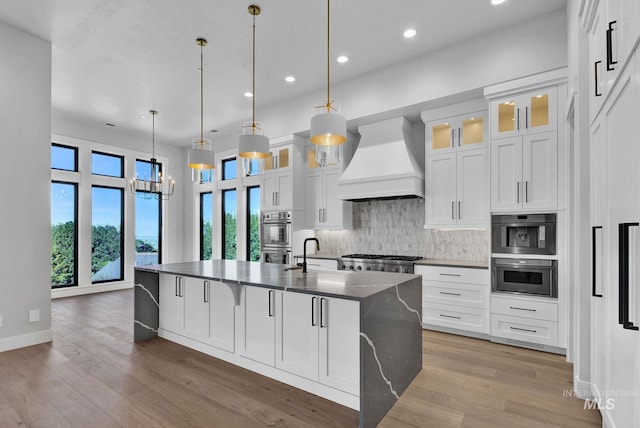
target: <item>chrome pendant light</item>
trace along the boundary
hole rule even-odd
[[[243,124],[243,133],[239,138],[239,156],[248,159],[261,159],[269,156],[269,139],[263,135],[264,131],[264,124],[255,121],[255,105],[256,95],[255,88],[256,40],[255,17],[260,14],[261,10],[259,6],[255,5],[249,5],[248,10],[249,14],[253,16],[253,54],[252,58],[253,64],[252,77],[252,120]]]
[[[316,108],[326,109],[326,113],[320,113],[311,118],[310,141],[315,144],[321,146],[333,146],[341,144],[346,141],[346,119],[342,116],[336,113],[338,109],[337,101],[331,98],[330,89],[330,0],[327,0],[327,98],[316,105]]]
[[[149,112],[152,116],[152,157],[150,160],[150,176],[142,178],[136,177],[130,181],[130,190],[139,197],[145,199],[158,199],[167,200],[174,194],[175,182],[170,176],[166,181],[155,158],[155,117],[158,111],[150,110]]]
[[[211,139],[205,139],[203,135],[203,77],[204,73],[203,62],[203,47],[207,45],[207,40],[203,38],[198,38],[196,42],[200,48],[200,113],[200,138],[194,138],[192,148],[188,153],[188,165],[192,170],[192,181],[200,183],[204,181],[204,176],[206,172],[215,168],[215,155],[212,149]]]

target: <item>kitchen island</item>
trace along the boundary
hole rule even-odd
[[[358,410],[361,427],[375,427],[393,405],[422,368],[422,288],[420,275],[378,272],[366,273],[287,270],[281,265],[225,260],[212,260],[137,267],[135,271],[135,293],[134,338],[136,342],[159,336]]]

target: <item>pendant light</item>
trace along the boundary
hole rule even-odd
[[[239,138],[239,156],[248,159],[261,159],[269,156],[269,139],[263,135],[264,131],[264,124],[255,121],[255,101],[256,97],[255,86],[255,60],[256,54],[255,43],[255,17],[260,14],[261,10],[259,6],[255,5],[249,5],[248,10],[249,14],[253,16],[253,54],[252,58],[253,64],[252,77],[252,120],[243,124],[243,133]]]
[[[203,77],[204,73],[203,62],[203,47],[207,45],[207,40],[203,38],[198,38],[196,42],[200,48],[200,126],[200,138],[194,138],[192,148],[188,153],[188,165],[192,170],[192,181],[201,183],[204,181],[203,176],[207,171],[215,168],[215,155],[212,149],[211,140],[203,138]]]
[[[158,111],[150,110],[149,112],[152,116],[152,156],[150,160],[150,176],[141,179],[136,175],[135,179],[130,180],[130,190],[139,197],[145,199],[158,199],[167,200],[174,194],[175,181],[169,177],[166,181],[155,158],[155,117]]]
[[[341,144],[346,141],[346,119],[342,116],[336,113],[338,109],[336,101],[331,99],[330,92],[330,0],[327,0],[327,98],[316,105],[316,108],[321,108],[326,109],[326,113],[321,113],[312,117],[311,122],[311,134],[310,141],[315,144],[321,146],[333,146]]]

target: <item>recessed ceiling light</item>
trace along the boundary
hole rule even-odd
[[[244,93],[244,96],[248,98],[254,97],[253,96],[252,92],[248,91]]]
[[[403,35],[404,35],[405,38],[413,38],[417,33],[415,29],[411,28],[405,31]]]
[[[285,77],[285,81],[289,83],[292,83],[296,81],[296,78],[294,76],[290,75],[289,75]]]
[[[504,3],[506,1],[504,0],[491,0],[491,4],[495,6],[495,5],[499,5]]]
[[[349,57],[344,55],[340,55],[342,56],[337,57],[337,62],[340,63],[347,63],[345,62],[349,61]]]

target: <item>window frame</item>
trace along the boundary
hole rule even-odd
[[[200,206],[199,213],[199,258],[202,261],[209,260],[211,259],[204,259],[204,223],[203,206],[204,208],[203,199],[203,195],[211,195],[212,203],[212,215],[211,230],[212,236],[211,243],[212,241],[211,256],[212,260],[214,253],[213,246],[214,226],[213,215],[214,211],[213,206],[213,200],[214,196],[213,191],[209,191],[199,192],[199,202]]]
[[[74,188],[74,238],[73,242],[74,248],[73,262],[74,274],[74,280],[72,284],[56,285],[50,284],[52,290],[73,287],[78,287],[79,283],[78,262],[78,245],[79,241],[78,238],[79,226],[78,222],[79,214],[78,195],[79,183],[52,179],[50,184],[59,184],[72,185]],[[61,170],[65,172],[70,170]],[[77,156],[77,149],[76,154]]]
[[[50,145],[52,147],[58,147],[72,150],[74,154],[74,168],[73,170],[58,168],[54,168],[52,165],[50,169],[55,171],[76,172],[78,172],[79,166],[78,168],[79,158],[78,151],[78,147],[66,145],[64,144],[56,143],[52,141]]]
[[[231,259],[226,259],[225,244],[227,236],[226,235],[225,220],[226,222],[226,200],[225,196],[227,192],[235,192],[236,198],[236,209],[237,205],[238,192],[237,188],[233,187],[231,188],[221,189],[221,215],[220,226],[221,230],[220,237],[220,249],[221,259],[230,260],[238,260],[238,219],[239,221],[238,215],[236,210],[236,237],[235,235],[236,243],[236,251],[235,258]]]
[[[91,208],[91,233],[93,228],[93,188],[103,188],[116,190],[120,191],[121,204],[120,211],[121,224],[120,225],[121,232],[120,247],[120,278],[96,281],[91,280],[91,285],[117,282],[125,280],[124,268],[125,262],[125,217],[126,213],[125,206],[125,189],[124,188],[92,183],[91,186],[92,203]],[[90,261],[93,256],[93,245],[91,244],[91,254]],[[93,276],[91,265],[89,269],[91,274],[90,277]],[[91,235],[90,242],[93,240],[93,236]]]
[[[115,154],[92,149],[90,158],[91,160],[91,175],[94,176],[104,177],[117,178],[121,179],[125,177],[125,170],[124,155],[119,155]],[[120,176],[111,175],[94,173],[93,170],[93,154],[100,155],[110,157],[118,158],[120,161]]]
[[[260,189],[260,185],[258,184],[256,185],[249,185],[245,186],[246,195],[247,195],[245,203],[245,241],[246,251],[245,260],[251,261],[251,210],[250,197],[252,189]],[[260,230],[260,215],[261,211],[259,208],[258,213],[258,227]],[[260,248],[260,240],[261,238],[259,229],[258,234],[258,245]],[[259,193],[258,198],[258,202],[261,203],[261,193]],[[260,261],[260,257],[259,255],[258,261]]]

